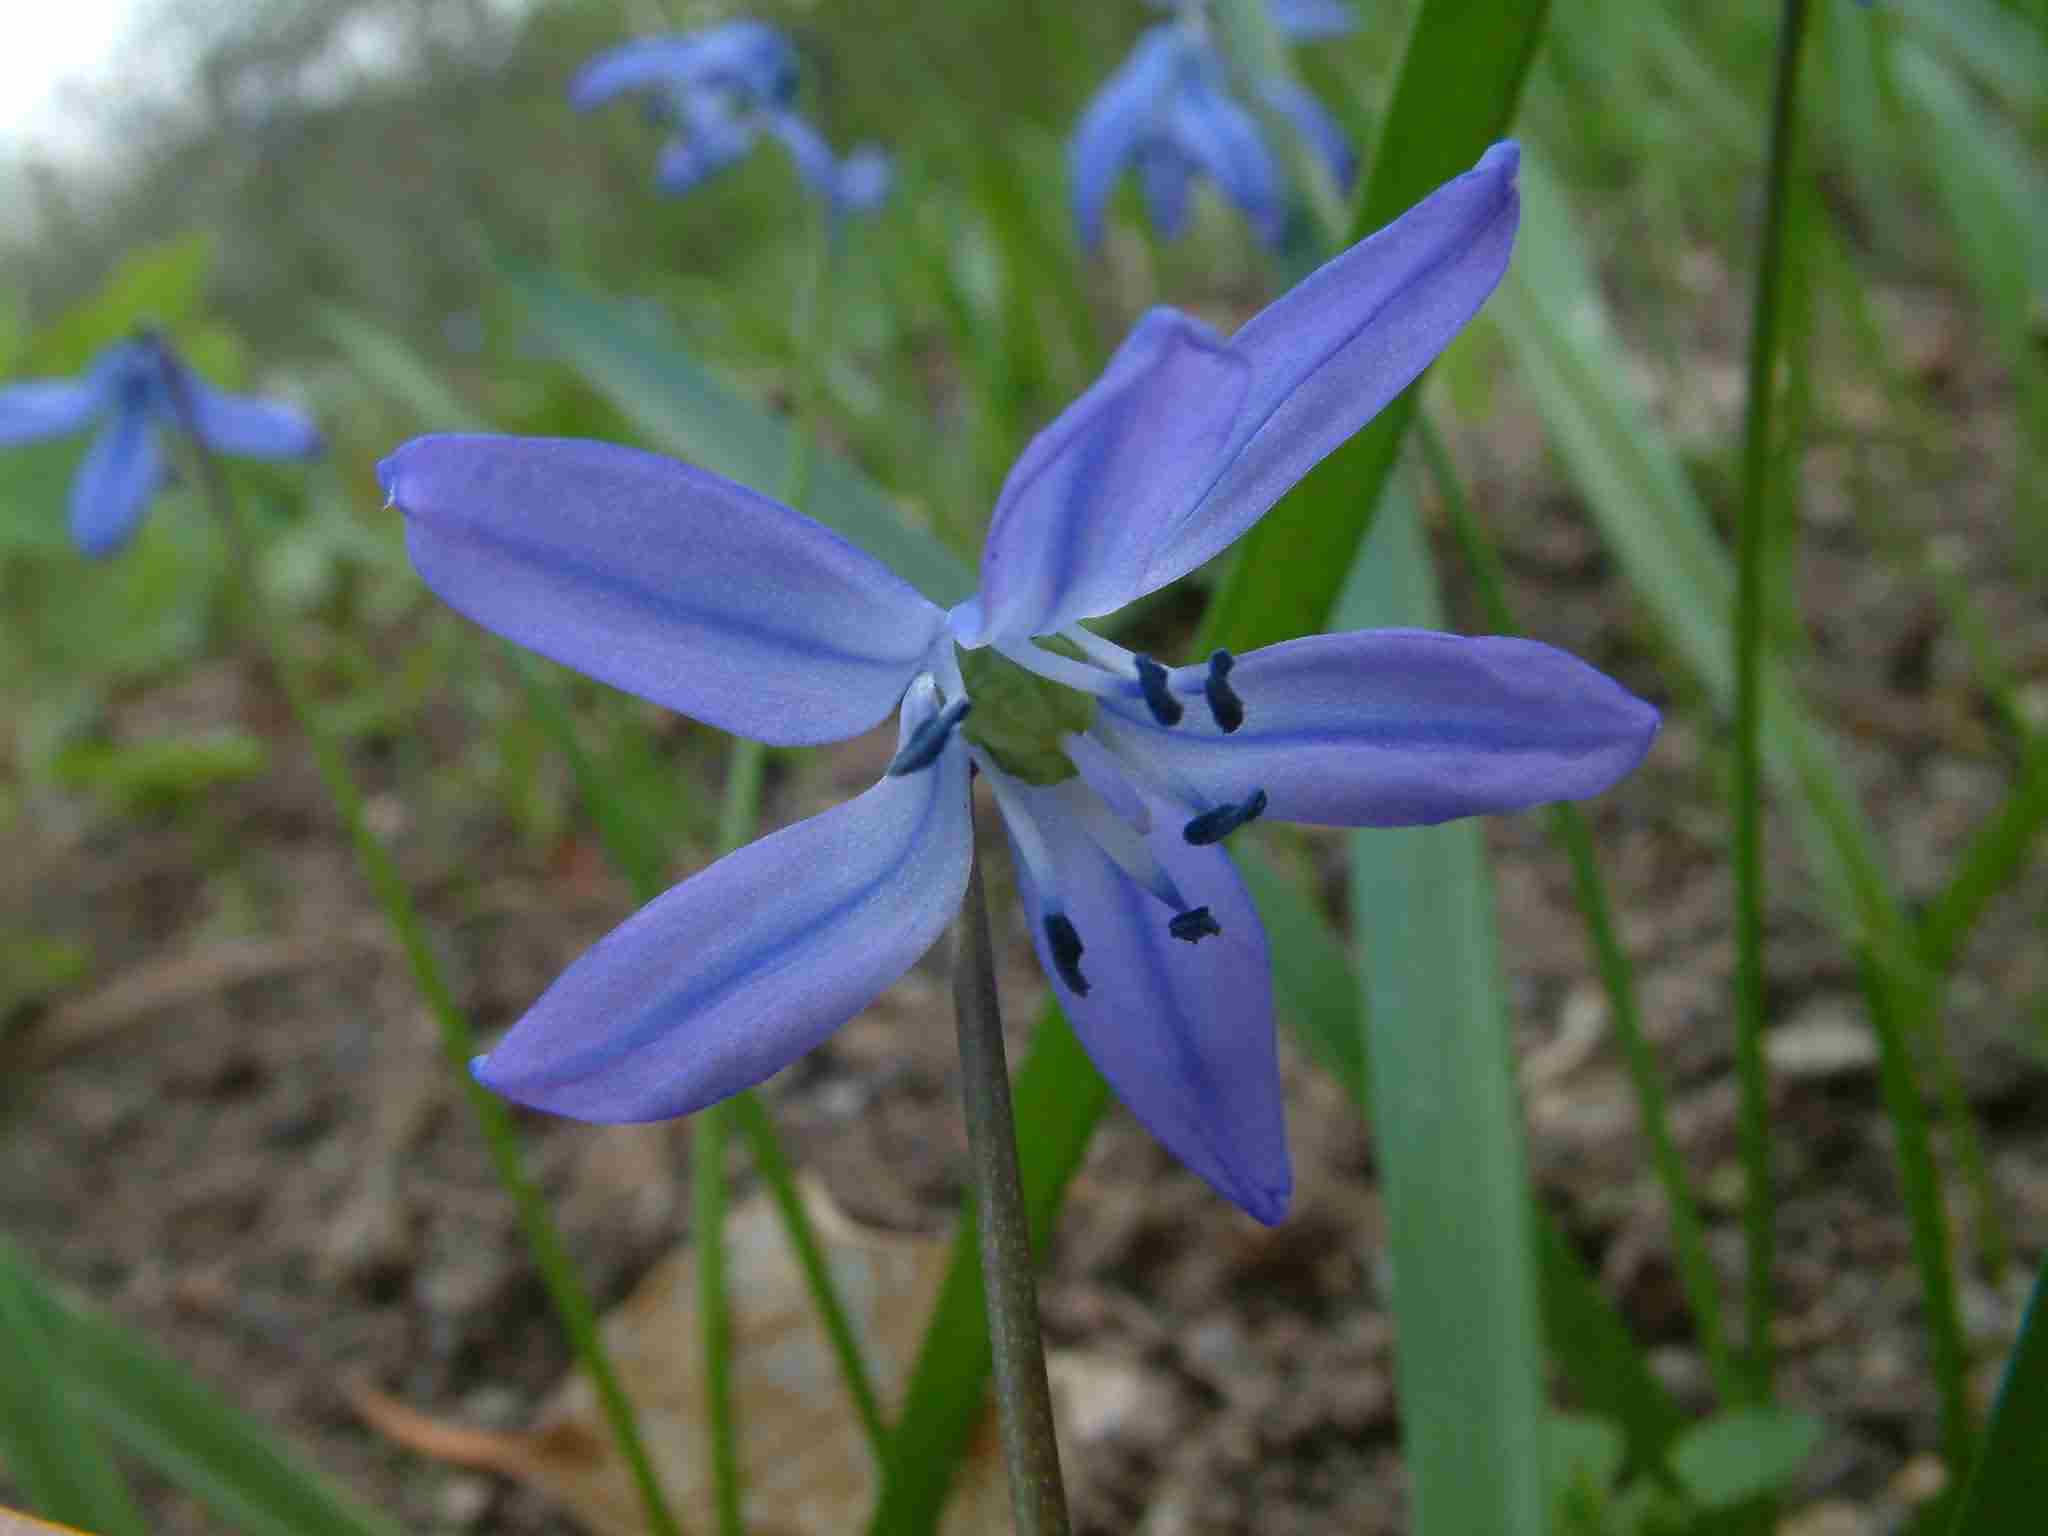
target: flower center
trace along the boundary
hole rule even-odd
[[[1031,672],[989,646],[956,652],[963,682],[974,706],[971,716],[960,724],[961,732],[1006,772],[1025,783],[1044,788],[1074,777],[1077,771],[1060,743],[1065,736],[1085,733],[1094,720],[1098,704],[1093,696]],[[1080,650],[1056,636],[1035,640],[1034,645],[1071,659],[1081,659]]]

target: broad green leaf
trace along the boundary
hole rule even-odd
[[[526,305],[537,329],[591,385],[610,400],[650,444],[768,494],[776,494],[790,462],[790,430],[785,423],[732,393],[688,355],[677,338],[643,308],[595,294],[562,276],[507,269],[505,282]],[[843,460],[821,448],[815,452],[804,510],[881,560],[936,601],[952,602],[973,589],[973,575],[933,537],[907,522],[895,504]]]
[[[2048,1487],[2048,1345],[2048,1263],[2043,1266],[2021,1326],[1978,1459],[1970,1474],[1952,1536],[2034,1536]]]
[[[1720,1414],[1688,1429],[1670,1450],[1670,1468],[1691,1498],[1709,1509],[1725,1509],[1782,1489],[1810,1456],[1824,1435],[1825,1425],[1812,1415],[1779,1408],[1742,1408]]]
[[[98,1428],[87,1423],[67,1385],[74,1365],[64,1339],[54,1335],[39,1286],[8,1240],[0,1238],[0,1389],[0,1464],[41,1514],[90,1528],[101,1536],[142,1536],[148,1528],[102,1441]]]
[[[397,1536],[397,1528],[356,1503],[299,1460],[271,1432],[127,1330],[51,1293],[8,1244],[0,1241],[0,1290],[14,1294],[45,1332],[77,1410],[176,1486],[193,1495],[239,1536]],[[99,1536],[116,1536],[116,1526],[93,1526]],[[29,1377],[11,1368],[1,1375]]]
[[[1444,182],[1470,168],[1489,144],[1507,131],[1547,16],[1548,0],[1427,0],[1416,17],[1350,237],[1355,241],[1383,226]],[[1347,570],[1376,510],[1415,403],[1413,386],[1312,472],[1241,540],[1236,557],[1205,618],[1199,652],[1221,646],[1241,651],[1326,628]]]
[[[1434,827],[1360,831],[1352,839],[1353,922],[1366,980],[1371,1123],[1385,1206],[1403,1439],[1416,1533],[1541,1533],[1546,1529],[1541,1333],[1534,1240],[1489,874],[1480,826],[1466,821]],[[1442,627],[1442,612],[1412,499],[1397,481],[1359,556],[1337,612],[1337,627]]]

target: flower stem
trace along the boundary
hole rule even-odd
[[[1733,818],[1731,858],[1735,889],[1736,956],[1735,1022],[1747,1255],[1744,1314],[1752,1398],[1767,1403],[1772,1393],[1773,1354],[1770,1334],[1773,1290],[1774,1218],[1767,1075],[1763,1043],[1765,1003],[1761,775],[1762,678],[1773,404],[1789,181],[1793,156],[1798,69],[1807,13],[1806,0],[1785,0],[1779,35],[1768,152],[1765,211],[1753,300],[1737,545]]]
[[[254,634],[313,753],[320,776],[348,832],[361,867],[412,971],[415,985],[439,1027],[443,1051],[481,1129],[498,1180],[512,1200],[526,1242],[577,1359],[594,1386],[602,1410],[638,1492],[649,1529],[656,1536],[682,1536],[668,1507],[634,1412],[602,1342],[596,1313],[536,1184],[524,1166],[516,1129],[505,1103],[473,1080],[467,1066],[476,1052],[474,1031],[457,1005],[413,901],[387,849],[370,827],[362,795],[340,750],[319,723],[310,692],[276,625],[262,611],[250,534],[218,463],[198,432],[195,406],[184,378],[171,367],[168,395],[197,466],[200,485],[229,536],[236,594],[245,629]]]
[[[1064,1536],[1069,1527],[1039,1325],[1028,1219],[1023,1200],[981,865],[978,858],[972,863],[965,903],[956,933],[954,988],[971,1169],[1002,1446],[1009,1475],[1015,1531],[1021,1536]]]

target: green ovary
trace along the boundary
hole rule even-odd
[[[1095,698],[1033,674],[998,653],[992,646],[957,652],[962,677],[974,706],[960,727],[963,734],[1008,773],[1031,785],[1050,786],[1075,776],[1076,771],[1058,743],[1065,734],[1085,732],[1093,722],[1097,706]],[[1056,640],[1037,644],[1078,659],[1079,652]]]

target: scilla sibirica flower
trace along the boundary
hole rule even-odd
[[[598,1122],[680,1116],[758,1083],[822,1041],[919,960],[961,901],[970,859],[969,765],[989,784],[1006,827],[1038,955],[1085,1046],[1122,1099],[1178,1158],[1257,1219],[1278,1221],[1291,1193],[1264,931],[1222,841],[1259,816],[1352,827],[1425,823],[1598,793],[1636,765],[1657,727],[1654,710],[1579,660],[1535,642],[1396,630],[1316,636],[1178,669],[1126,651],[1081,625],[1181,576],[1230,545],[1306,472],[1406,386],[1477,310],[1505,270],[1518,218],[1515,146],[1504,143],[1392,225],[1336,258],[1227,338],[1171,309],[1145,316],[1092,387],[1026,447],[996,503],[975,596],[945,611],[818,523],[718,476],[643,452],[590,442],[443,435],[408,442],[380,467],[420,573],[447,602],[493,630],[594,676],[727,730],[779,745],[831,742],[868,729],[900,706],[899,748],[883,779],[856,799],[732,853],[650,904],[577,961],[475,1068],[482,1082],[527,1105]]]
[[[322,439],[311,419],[289,405],[214,390],[189,369],[158,334],[145,332],[102,351],[79,380],[35,380],[0,390],[0,448],[77,432],[97,421],[102,426],[77,469],[70,489],[70,528],[74,542],[87,555],[101,557],[115,553],[132,537],[153,497],[166,481],[170,464],[161,434],[183,430],[174,405],[173,382],[181,379],[194,413],[198,432],[208,450],[222,455],[267,459],[306,459],[322,452]]]
[[[1231,94],[1229,65],[1215,44],[1202,0],[1178,0],[1176,18],[1145,30],[1126,61],[1086,107],[1068,147],[1074,213],[1083,244],[1092,249],[1103,241],[1105,210],[1124,170],[1135,168],[1149,217],[1160,233],[1171,240],[1184,230],[1194,178],[1206,174],[1270,246],[1281,243],[1287,220],[1286,180],[1255,115]],[[1259,80],[1256,88],[1268,108],[1289,122],[1325,164],[1339,187],[1349,187],[1357,163],[1342,129],[1314,95],[1290,79]],[[1347,8],[1330,0],[1273,0],[1268,9],[1277,30],[1300,41],[1348,31],[1353,21]]]
[[[891,182],[888,157],[876,146],[859,146],[840,161],[817,130],[793,109],[800,77],[796,49],[779,30],[758,22],[738,19],[686,34],[639,39],[597,55],[585,65],[569,88],[572,106],[588,111],[627,93],[646,93],[651,110],[677,130],[660,159],[656,180],[663,191],[680,196],[747,155],[763,131],[779,140],[789,152],[802,181],[835,212],[864,212],[881,204]]]

